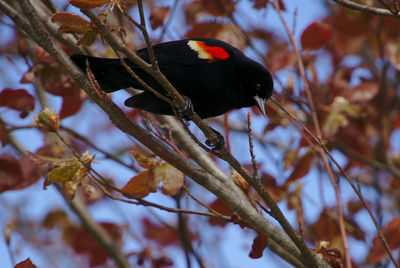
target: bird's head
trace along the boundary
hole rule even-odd
[[[271,74],[260,64],[256,62],[252,61],[248,65],[244,65],[243,73],[241,74],[242,80],[242,90],[247,98],[243,99],[242,102],[245,106],[251,106],[255,105],[265,116],[265,104],[268,98],[272,96],[273,90],[273,80]]]

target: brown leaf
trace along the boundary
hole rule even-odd
[[[112,0],[69,0],[69,3],[72,5],[81,9],[90,9],[103,6],[105,4],[110,2]]]
[[[249,257],[253,259],[261,258],[263,254],[264,249],[267,247],[267,238],[264,234],[260,233],[259,232],[257,236],[253,241],[252,248],[249,254]]]
[[[201,0],[203,6],[207,12],[214,16],[226,16],[230,14],[234,11],[235,7],[235,3],[231,0]]]
[[[301,178],[305,176],[310,171],[312,162],[314,160],[315,154],[312,150],[310,150],[300,158],[295,164],[295,166],[291,174],[285,184],[288,184]]]
[[[308,50],[312,50],[320,48],[328,42],[330,41],[333,35],[333,31],[331,26],[325,23],[317,22],[313,22],[312,24],[307,27],[304,31],[301,36],[301,42],[303,49]]]
[[[17,159],[12,156],[4,155],[0,155],[0,193],[9,190],[13,190],[22,189],[27,187],[35,183],[41,176],[41,167],[40,167],[33,163],[29,156],[23,156],[19,159]]]
[[[90,46],[96,41],[97,35],[98,35],[96,31],[88,31],[78,40],[77,45]]]
[[[23,261],[15,265],[14,268],[37,268],[37,266],[32,263],[30,259],[31,258],[28,258]]]
[[[78,15],[73,13],[67,12],[59,12],[55,14],[54,14],[51,19],[52,23],[57,22],[61,24],[60,28],[58,30],[59,33],[70,33],[83,34],[89,31],[93,30],[93,29],[89,21]]]
[[[143,198],[149,194],[150,193],[150,189],[148,187],[148,181],[154,180],[154,174],[151,170],[147,170],[138,174],[129,180],[129,181],[121,190],[126,192],[136,198]]]
[[[8,88],[4,88],[0,93],[0,106],[8,107],[15,110],[22,111],[21,115],[23,115],[23,119],[27,114],[33,110],[35,105],[35,101],[34,97],[25,90],[23,89],[16,89],[16,90]]]
[[[164,22],[169,13],[169,7],[167,6],[163,7],[156,7],[152,8],[150,18],[150,23],[151,27],[153,30],[156,29],[164,24]]]
[[[383,234],[386,239],[390,249],[392,251],[400,247],[400,217],[396,217],[386,224],[382,230]],[[368,258],[368,264],[373,265],[377,264],[380,261],[388,256],[386,251],[380,239],[376,236],[373,240],[373,245]]]

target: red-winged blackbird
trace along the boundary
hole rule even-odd
[[[265,113],[265,102],[273,93],[273,82],[270,73],[261,65],[245,56],[242,52],[228,44],[218,40],[197,38],[161,43],[153,46],[155,56],[161,71],[177,90],[181,94],[191,101],[194,111],[202,118],[214,117],[233,109],[237,109],[256,105],[264,115]],[[88,59],[90,68],[103,90],[107,92],[111,92],[129,87],[144,90],[139,84],[127,71],[118,59],[100,58],[74,54],[70,58],[84,71],[86,67],[86,59]],[[153,113],[169,115],[174,115],[171,105],[157,97],[147,90],[139,94],[129,98],[125,102],[125,106],[141,109]],[[128,59],[124,59],[128,66],[145,82],[160,93],[168,97],[167,92],[156,81],[153,77],[142,70]],[[147,62],[150,62],[147,47],[137,51],[137,55]]]

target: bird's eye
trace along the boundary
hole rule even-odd
[[[260,91],[262,87],[261,84],[257,83],[255,86],[256,91]]]

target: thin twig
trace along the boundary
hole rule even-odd
[[[304,83],[304,87],[306,92],[309,104],[311,110],[311,114],[314,126],[317,133],[317,136],[321,141],[322,137],[321,130],[317,116],[317,112],[314,103],[312,95],[306,75],[303,61],[294,39],[294,37],[281,13],[279,2],[276,0],[274,2],[275,11],[276,10],[285,29],[293,48],[294,53],[296,57],[299,71]],[[334,174],[330,165],[329,164],[326,154],[323,150],[319,150],[319,153],[323,162],[335,191],[336,198],[339,217],[339,227],[343,243],[346,266],[348,268],[352,268],[347,238],[342,208],[340,194],[338,185],[335,179]]]
[[[253,140],[251,124],[251,115],[249,111],[247,118],[248,120],[248,130],[249,146],[251,158],[252,163],[253,167],[253,177],[257,180],[259,180],[259,178],[257,164],[255,157],[254,150]]]
[[[347,181],[350,185],[355,193],[356,193],[362,204],[367,210],[368,213],[374,224],[377,231],[378,236],[380,240],[384,246],[391,260],[396,267],[399,267],[398,263],[395,260],[392,254],[388,244],[379,225],[379,224],[371,209],[365,200],[361,192],[359,187],[354,184],[345,171],[339,164],[324,144],[304,125],[273,98],[271,98],[275,105],[284,112],[293,123],[298,126],[305,131],[305,133],[311,137],[313,142],[314,142],[324,150],[334,164],[338,169],[341,174],[345,177]]]
[[[345,0],[331,0],[338,4],[351,9],[360,11],[375,15],[386,16],[394,17],[396,18],[400,18],[399,13],[395,14],[386,9],[372,7],[360,4],[353,1]]]

